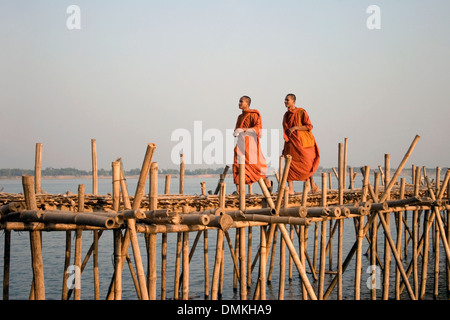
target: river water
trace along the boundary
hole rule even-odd
[[[42,248],[46,294],[46,299],[55,300],[61,299],[64,263],[65,242],[66,232],[42,232]],[[32,280],[31,260],[29,246],[29,232],[11,232],[10,286],[9,291],[10,299],[28,299]],[[99,262],[100,298],[105,299],[113,272],[113,234],[106,231],[99,240]],[[189,298],[197,300],[204,299],[204,282],[203,235],[201,236],[189,267]],[[86,193],[92,193],[91,179],[44,179],[41,186],[47,193],[56,194],[70,192],[77,194],[78,184],[84,184]],[[239,290],[233,290],[233,264],[228,247],[225,243],[225,262],[224,285],[222,300],[239,300]],[[167,270],[167,299],[173,299],[174,291],[175,255],[177,235],[172,233],[168,237]],[[206,190],[215,190],[218,178],[185,177],[185,194],[192,195],[201,194],[200,182],[206,182]],[[81,299],[94,299],[93,280],[93,263],[91,259],[87,264],[81,276]],[[286,300],[302,299],[300,280],[294,264],[292,281],[287,278],[289,273],[287,268],[284,295]],[[350,300],[354,299],[355,258],[354,257],[343,276],[343,299]],[[449,296],[446,289],[445,250],[440,244],[439,283],[439,294],[437,298],[441,300],[448,300]],[[363,264],[361,282],[361,299],[366,300],[370,299],[370,292],[368,284],[371,279],[369,256],[363,256]],[[271,284],[267,285],[267,299],[277,299],[279,278],[279,251],[277,246]],[[352,219],[346,219],[344,225],[343,259],[345,259],[355,240],[355,229]],[[125,264],[123,274],[123,287],[122,300],[137,300],[135,289],[128,268]],[[209,277],[211,281],[215,255],[216,230],[208,230],[209,259]],[[428,266],[428,279],[425,299],[433,300],[434,262],[434,254],[430,254]],[[9,193],[22,193],[21,180],[0,180],[0,190]],[[158,235],[157,256],[158,277],[157,288],[157,299],[161,298],[160,285],[160,274],[161,254],[160,249],[161,235]],[[98,194],[111,193],[111,179],[98,179]],[[93,240],[92,231],[83,231],[83,260]],[[259,241],[259,227],[253,227],[252,254],[252,261],[258,249]],[[392,256],[389,298],[394,298],[395,260]],[[331,264],[331,271],[337,271],[337,231],[333,243],[333,254]],[[138,237],[145,271],[147,267],[145,243],[143,235],[139,233]],[[309,227],[308,254],[313,259],[314,224]],[[249,298],[253,297],[258,270],[258,263],[251,274],[252,284],[249,290]],[[4,233],[0,232],[0,268],[3,274]],[[134,195],[137,179],[127,179],[129,195]],[[172,177],[171,193],[178,193],[178,179]],[[235,190],[231,178],[227,177],[227,194]],[[314,280],[312,274],[308,271],[308,277],[317,293],[318,281]],[[407,267],[411,258],[412,249],[409,245],[404,266]],[[160,177],[158,191],[161,195],[164,190],[164,178]],[[330,273],[325,276],[325,291],[334,275]],[[379,240],[379,259],[383,260],[383,246],[381,240]],[[189,238],[190,248],[197,233],[192,231]],[[302,191],[302,184],[298,182],[293,184],[296,191]],[[234,244],[235,229],[230,229],[229,234]],[[410,299],[405,288],[401,299]],[[367,251],[368,243],[363,241],[363,252]],[[254,192],[260,192],[259,187],[256,183],[253,188]],[[72,231],[72,246],[75,244],[75,233]],[[329,298],[336,299],[336,288]],[[382,294],[381,289],[377,291],[378,300]],[[412,214],[408,213],[406,216],[409,223]],[[298,241],[295,235],[293,244],[298,245]],[[0,279],[0,285],[3,286],[3,275]],[[327,255],[327,269],[329,269],[329,259]],[[395,220],[391,219],[392,230]],[[361,182],[355,181],[356,188]],[[329,222],[327,228],[327,238],[329,230]],[[130,258],[133,252],[130,247]],[[378,238],[382,239],[382,232]],[[72,261],[74,248],[72,247]],[[307,271],[311,270],[307,264]],[[391,235],[395,238],[395,232]]]

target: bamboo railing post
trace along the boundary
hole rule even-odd
[[[200,182],[201,188],[201,195],[206,195],[206,182]]]
[[[43,147],[42,143],[36,143],[35,158],[35,193],[38,194],[42,193],[41,182],[42,159],[42,147]]]
[[[97,156],[96,139],[91,139],[91,145],[92,165],[92,193],[95,195],[97,195],[98,191],[98,183],[97,178],[98,180],[97,163]]]
[[[185,171],[184,154],[180,154],[180,175],[179,180],[180,178],[179,185],[179,194],[184,194],[184,185]]]
[[[168,173],[165,177],[165,190],[164,194],[170,194],[170,189],[171,175],[169,174]]]
[[[348,142],[348,138],[345,138],[344,141],[343,159],[342,174],[342,180],[344,190],[346,185],[347,165],[347,158]],[[351,177],[350,178],[351,180]]]
[[[33,276],[32,293],[29,295],[36,300],[45,300],[45,290],[44,277],[42,255],[41,239],[41,235],[40,231],[30,231],[31,260],[32,264]],[[38,210],[35,196],[33,176],[24,175],[22,178],[22,182],[24,194],[26,205],[28,210]]]
[[[158,164],[157,162],[153,162],[151,163],[150,172],[150,176],[149,205],[149,209],[151,210],[155,210],[157,209],[158,199]]]

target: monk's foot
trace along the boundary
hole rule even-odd
[[[319,191],[319,187],[316,185],[315,184],[312,188],[311,192],[314,193],[320,192]]]
[[[265,182],[268,190],[270,194],[271,192],[272,194],[273,186],[273,181],[271,180],[266,180]]]

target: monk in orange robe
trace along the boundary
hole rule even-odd
[[[233,178],[236,186],[237,192],[239,192],[239,157],[245,155],[245,184],[251,184],[263,178],[270,192],[272,188],[271,181],[266,178],[267,168],[266,160],[261,150],[260,141],[262,126],[261,116],[258,110],[254,109],[250,109],[251,99],[247,96],[242,96],[239,101],[239,108],[243,112],[238,116],[233,136],[238,137],[238,142],[234,150]]]
[[[303,108],[297,108],[295,105],[296,98],[294,94],[288,94],[285,99],[285,105],[288,109],[283,118],[284,142],[283,156],[291,155],[292,157],[287,179],[289,186],[289,194],[294,194],[293,181],[303,181],[310,180],[311,189],[313,193],[318,192],[319,188],[315,183],[312,176],[318,168],[320,159],[320,154],[319,149],[314,137],[311,132],[313,126],[307,113]]]

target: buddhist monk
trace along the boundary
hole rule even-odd
[[[303,181],[310,180],[311,191],[315,193],[319,191],[319,188],[313,180],[313,175],[319,166],[320,156],[319,149],[312,132],[313,126],[307,113],[303,108],[299,108],[295,106],[296,100],[296,96],[290,92],[286,97],[284,102],[287,110],[283,118],[284,142],[283,156],[290,155],[292,158],[287,179],[289,186],[289,193],[294,195],[293,181]]]
[[[266,177],[267,167],[266,160],[260,148],[260,141],[262,126],[261,116],[258,110],[254,109],[250,109],[251,98],[247,96],[242,96],[239,101],[239,108],[243,112],[238,116],[234,132],[234,136],[239,138],[234,152],[233,177],[237,192],[239,192],[239,157],[245,155],[245,184],[248,185],[257,181],[262,177],[270,192],[272,189],[272,182]]]

